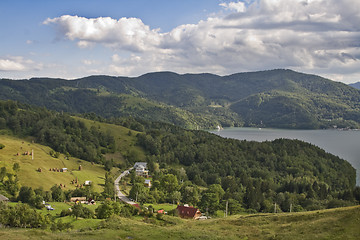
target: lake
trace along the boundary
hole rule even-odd
[[[311,143],[323,149],[327,152],[331,153],[350,162],[357,171],[357,185],[360,185],[360,131],[356,130],[350,130],[346,131],[338,130],[292,130],[276,129],[264,128],[260,129],[256,128],[226,128],[219,131],[215,130],[210,132],[225,138],[229,138],[252,141],[259,141],[259,142],[268,140],[271,141],[279,138],[296,139]]]

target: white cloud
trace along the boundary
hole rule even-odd
[[[43,65],[39,63],[35,63],[35,62],[29,59],[24,59],[23,57],[19,56],[9,56],[5,58],[0,58],[0,71],[20,71],[37,70],[41,70],[43,66]]]
[[[98,61],[95,60],[85,59],[81,61],[83,62],[82,63],[85,65],[94,65],[98,64]]]
[[[246,7],[244,2],[232,2],[228,3],[220,3],[219,5],[225,8],[226,9],[230,10],[234,10],[238,12],[244,12],[246,11]]]
[[[47,24],[54,24],[58,26],[58,31],[70,40],[78,40],[78,47],[87,47],[95,43],[101,43],[114,48],[126,49],[132,51],[143,51],[151,49],[159,40],[158,30],[152,30],[139,19],[135,18],[123,18],[116,20],[109,17],[102,17],[90,19],[82,17],[65,15],[60,17],[51,19],[49,18],[42,23]]]
[[[222,7],[235,11],[227,16],[212,17],[194,24],[180,25],[168,32],[162,33],[157,29],[152,29],[138,18],[122,18],[118,20],[107,17],[103,18],[87,18],[67,15],[47,20],[43,23],[55,25],[60,33],[66,38],[76,42],[79,47],[86,48],[95,44],[101,44],[115,50],[119,53],[112,56],[112,61],[109,71],[123,75],[135,75],[151,71],[166,70],[181,72],[209,72],[224,74],[236,72],[276,68],[291,68],[303,71],[331,74],[337,74],[343,69],[342,74],[353,74],[355,69],[360,69],[360,24],[360,5],[357,0],[259,0],[245,3],[241,2],[220,3]],[[130,53],[131,57],[124,57],[121,53]]]

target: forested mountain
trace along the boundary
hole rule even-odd
[[[293,128],[328,128],[335,125],[342,127],[359,128],[360,118],[360,92],[352,87],[317,76],[300,73],[289,70],[272,70],[258,72],[240,73],[222,77],[210,74],[187,74],[181,75],[169,72],[149,73],[136,78],[101,76],[94,76],[73,80],[38,78],[27,80],[0,80],[0,99],[9,99],[45,107],[59,111],[78,113],[93,112],[104,117],[131,116],[148,120],[165,122],[189,128],[210,128],[219,124],[223,126],[251,126]]]
[[[92,114],[85,114],[93,121],[98,120],[129,127],[138,130],[135,145],[142,148],[152,176],[153,186],[150,190],[144,187],[142,179],[138,185],[144,190],[139,190],[138,201],[156,203],[179,201],[192,204],[210,212],[222,209],[224,200],[230,200],[234,213],[244,208],[254,211],[271,212],[275,201],[283,211],[288,211],[291,203],[296,211],[316,209],[353,204],[360,198],[359,189],[355,187],[355,169],[347,162],[313,145],[296,140],[279,139],[274,141],[261,143],[226,139],[204,131],[188,130],[170,124],[136,120],[129,118],[102,119]],[[84,120],[59,113],[10,101],[0,101],[0,129],[2,134],[9,133],[21,137],[32,137],[36,142],[44,144],[70,157],[74,156],[87,161],[104,164],[107,169],[106,153],[118,151],[113,134],[103,132],[101,127],[87,126]],[[140,159],[130,154],[126,157],[127,168]]]
[[[360,82],[356,82],[356,83],[349,84],[349,86],[356,88],[356,89],[360,89]]]

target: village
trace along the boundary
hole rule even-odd
[[[149,190],[152,186],[152,177],[146,162],[136,162],[134,166],[124,171],[115,179],[114,184],[115,195],[114,202],[119,201],[137,208],[140,213],[144,209],[148,210],[151,204],[146,204],[146,202],[139,203],[137,197],[131,199],[128,194],[123,193],[120,189],[119,182],[125,178],[128,178],[131,173],[137,177],[141,177],[143,181],[142,185]],[[154,209],[150,207],[155,214],[160,214],[167,215],[170,208],[174,213],[174,210],[176,216],[186,219],[203,220],[210,218],[208,214],[204,214],[197,208],[185,203],[180,205],[179,202],[175,202],[173,201],[170,207],[161,208],[161,203],[159,209]],[[69,182],[57,183],[57,188],[64,190],[68,188],[82,189],[91,187],[93,183],[91,180],[86,180],[82,182],[76,177]],[[90,206],[92,205],[96,205],[96,200],[90,197],[83,196],[79,195],[80,196],[73,196],[63,201],[69,205],[69,211],[71,212],[74,205],[81,204]],[[86,171],[81,164],[77,169],[69,169],[66,167],[58,168],[60,167],[53,167],[48,169],[49,172],[60,174],[70,174],[74,171]],[[56,207],[52,204],[44,200],[42,204],[45,209],[49,211],[54,211]],[[31,156],[32,161],[34,158],[34,150],[26,151],[22,154],[18,153],[14,156]],[[9,198],[0,194],[0,202],[10,202]],[[37,173],[43,173],[44,166],[37,169]],[[130,183],[124,183],[127,185],[133,185]],[[106,200],[113,200],[110,198],[106,198]]]
[[[138,176],[146,178],[143,183],[146,188],[151,188],[152,185],[151,180],[151,176],[147,167],[147,162],[136,162],[133,167],[123,172],[115,181],[115,189],[117,197],[122,201],[126,203],[134,206],[140,209],[138,202],[137,204],[137,199],[133,199],[129,198],[122,193],[119,188],[119,181],[124,177],[128,175],[132,171],[134,171],[136,176]],[[187,204],[177,205],[176,212],[179,217],[187,219],[202,220],[207,219],[211,217],[205,215],[201,213],[199,209],[194,207]],[[160,209],[155,212],[161,214],[168,214],[164,209]]]

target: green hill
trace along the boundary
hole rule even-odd
[[[14,163],[19,163],[20,169],[17,175],[22,186],[28,186],[35,189],[41,187],[45,190],[49,190],[54,184],[61,185],[59,184],[65,185],[65,189],[75,189],[75,185],[70,182],[77,178],[80,184],[82,184],[87,180],[94,182],[94,190],[100,192],[103,188],[105,172],[103,166],[96,164],[92,164],[89,162],[71,157],[68,161],[63,154],[60,154],[58,158],[52,157],[49,153],[52,149],[49,147],[26,140],[6,135],[0,135],[0,142],[6,147],[0,150],[0,168],[5,167],[9,170],[11,170]],[[63,168],[67,168],[67,172],[61,172],[53,171],[53,169],[61,169]],[[34,160],[31,155],[24,155],[25,152],[30,152],[34,151]],[[79,171],[79,166],[81,165],[82,169],[83,170]],[[37,170],[41,168],[41,173]]]
[[[101,76],[93,76],[69,81],[69,80],[41,78],[14,81],[5,79],[0,80],[0,99],[9,99],[45,107],[59,111],[78,113],[93,112],[104,117],[111,117],[130,116],[142,119],[165,122],[189,128],[210,128],[219,124],[225,126],[252,126],[294,128],[327,128],[335,126],[342,127],[359,128],[360,118],[360,92],[352,87],[317,76],[295,72],[290,70],[273,70],[257,72],[240,73],[222,77],[210,74],[187,74],[181,75],[169,72],[149,73],[136,78]]]
[[[0,102],[0,143],[6,147],[0,149],[0,168],[5,167],[7,171],[14,174],[13,165],[18,163],[21,169],[16,173],[21,186],[28,186],[34,188],[42,187],[46,191],[55,184],[60,185],[66,185],[65,189],[75,189],[75,185],[70,183],[77,178],[81,185],[87,180],[93,181],[94,191],[101,192],[103,188],[105,172],[113,167],[125,167],[137,160],[145,160],[144,150],[136,144],[138,132],[125,127],[112,124],[108,124],[49,111],[24,105],[19,106],[13,102]],[[63,168],[67,168],[67,172],[58,172]],[[78,170],[80,165],[82,169]]]
[[[9,101],[0,101],[0,131],[11,134],[21,139],[29,139],[52,148],[54,151],[50,154],[50,148],[44,151],[34,149],[36,158],[39,151],[45,153],[40,162],[35,164],[29,160],[29,156],[22,154],[20,140],[16,143],[5,141],[7,136],[3,134],[5,148],[1,149],[13,162],[19,159],[20,167],[26,174],[22,175],[23,184],[40,184],[41,180],[37,168],[45,168],[49,179],[47,187],[53,185],[55,180],[62,180],[47,169],[67,167],[70,171],[66,175],[76,172],[78,165],[70,164],[73,158],[87,161],[86,166],[100,164],[106,170],[110,170],[114,167],[125,168],[137,161],[147,161],[154,180],[168,182],[173,181],[174,187],[168,188],[163,184],[157,183],[156,187],[144,192],[141,196],[142,202],[162,203],[175,201],[190,202],[204,210],[208,209],[212,214],[223,207],[223,200],[230,199],[238,208],[242,207],[257,212],[271,212],[273,202],[277,202],[283,211],[288,211],[291,204],[299,211],[351,205],[360,199],[355,185],[356,173],[354,168],[346,161],[310,144],[296,140],[279,139],[271,142],[253,142],[225,139],[204,131],[187,130],[170,124],[116,118],[103,119],[93,114],[85,114],[90,120]],[[14,183],[4,180],[5,173],[1,172],[1,180],[10,195],[17,195]],[[90,180],[83,170],[76,174],[81,181]],[[47,159],[51,156],[55,156],[56,164]],[[59,182],[67,186],[71,179],[64,179],[65,182]],[[10,163],[6,169],[11,169],[14,163]],[[99,123],[96,119],[109,122]],[[32,151],[26,147],[23,151]],[[71,159],[65,161],[65,156]],[[191,198],[192,194],[198,197]]]
[[[14,229],[0,229],[0,234],[3,239],[102,239],[207,239],[292,239],[296,240],[309,239],[358,239],[359,235],[360,213],[360,206],[351,207],[300,213],[268,214],[254,214],[241,216],[237,215],[226,218],[216,219],[212,219],[204,221],[186,220],[170,217],[165,218],[168,222],[173,224],[164,226],[146,223],[141,220],[121,218],[111,224],[107,224],[107,228],[100,229],[96,226],[91,228],[79,222],[88,220],[78,220],[77,226],[84,230],[75,229],[68,232],[54,233],[42,230]]]

